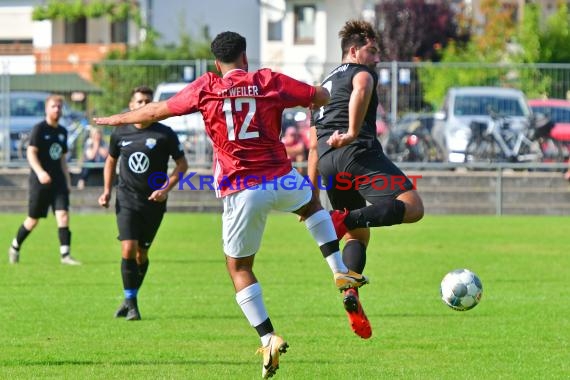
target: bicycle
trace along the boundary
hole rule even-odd
[[[549,132],[553,125],[551,121],[532,119],[530,123],[525,125],[521,124],[515,125],[509,117],[491,113],[491,120],[487,123],[475,121],[470,124],[471,136],[466,149],[465,162],[485,162],[489,163],[502,162],[541,162],[548,161],[563,162],[563,150],[559,142],[549,137]]]

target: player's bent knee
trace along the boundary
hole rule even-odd
[[[39,223],[39,219],[28,217],[27,217],[24,222],[23,224],[26,229],[30,231],[34,229],[37,225]]]
[[[317,212],[323,209],[319,201],[315,199],[311,199],[309,202],[297,210],[294,211],[294,213],[300,216],[305,220]]]
[[[418,203],[412,203],[410,204],[406,203],[406,209],[403,221],[405,223],[413,223],[417,222],[423,218],[424,214],[424,209],[423,205],[420,200],[420,202]]]
[[[403,220],[403,223],[413,223],[417,222],[423,218],[424,214],[424,209],[423,202],[417,191],[411,190],[400,195],[397,199],[402,201],[405,205],[405,212]]]

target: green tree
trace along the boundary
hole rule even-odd
[[[181,33],[178,44],[162,45],[157,44],[159,36],[154,30],[147,28],[147,37],[141,44],[129,48],[124,52],[112,51],[105,60],[93,66],[93,79],[104,92],[100,95],[94,95],[91,100],[92,108],[99,114],[106,114],[118,112],[125,107],[129,99],[131,90],[135,87],[145,85],[155,88],[161,82],[180,82],[184,80],[184,70],[189,67],[196,72],[196,59],[212,59],[210,48],[211,39],[206,28],[203,28],[202,38],[194,38],[186,33]]]
[[[539,28],[539,47],[538,62],[559,63],[570,63],[570,52],[567,47],[570,46],[570,27],[569,22],[568,7],[565,2],[559,2],[557,11],[547,19],[546,24],[544,28]],[[565,85],[564,78],[558,76],[563,73],[555,71],[538,70],[540,74],[541,86],[536,86],[539,90],[540,95],[558,98],[566,98],[568,89]],[[524,45],[523,50],[530,50],[529,45]]]
[[[540,8],[535,4],[527,4],[524,9],[524,17],[522,21],[519,25],[516,37],[516,41],[519,48],[511,58],[513,62],[525,64],[524,69],[522,67],[518,72],[520,87],[523,92],[528,96],[533,98],[541,96],[548,92],[548,88],[551,86],[552,80],[548,73],[536,67],[534,64],[542,61],[541,55],[543,50],[542,45],[540,32]]]
[[[508,44],[512,39],[516,31],[513,19],[514,8],[506,7],[500,0],[481,0],[480,8],[483,18],[481,22],[472,22],[471,29],[475,31],[468,42],[464,44],[452,42],[443,49],[441,63],[438,67],[428,64],[418,72],[425,91],[424,96],[425,101],[431,104],[435,107],[439,106],[448,88],[454,86],[487,85],[508,85],[510,76],[507,68],[494,65],[485,65],[491,63],[506,62],[508,58]],[[441,70],[444,65],[446,70]]]
[[[200,57],[183,54],[179,46],[174,49],[156,46],[152,48],[145,43],[138,48],[129,49],[128,53],[111,53],[106,60],[93,66],[93,79],[103,91],[101,95],[92,96],[91,103],[98,114],[104,114],[115,113],[124,108],[129,99],[132,88],[142,85],[146,85],[154,88],[161,82],[179,82],[184,81],[184,70],[189,67],[196,72],[195,59],[208,57]]]
[[[523,77],[524,82],[521,87],[529,97],[546,96],[560,98],[565,98],[568,88],[564,87],[564,78],[559,76],[565,74],[560,71],[554,71],[542,64],[547,63],[570,63],[570,53],[567,48],[570,43],[570,23],[567,4],[559,1],[556,12],[542,23],[540,7],[535,4],[527,4],[524,9],[524,19],[520,26],[517,36],[520,49],[515,59],[519,62],[527,64],[539,64],[526,71]]]
[[[566,2],[559,2],[557,10],[554,14],[547,19],[545,28],[540,28],[538,33],[540,43],[539,62],[560,63],[566,63],[570,62],[570,52],[568,48],[570,45],[570,31],[568,9]]]

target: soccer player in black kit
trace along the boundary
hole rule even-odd
[[[348,20],[340,32],[342,55],[342,64],[333,70],[323,81],[322,86],[328,89],[331,95],[330,103],[313,112],[313,127],[311,131],[311,148],[309,154],[309,176],[318,190],[318,174],[322,175],[333,210],[331,215],[340,240],[344,235],[343,261],[350,270],[362,274],[366,263],[366,251],[370,236],[369,227],[375,227],[418,222],[423,216],[424,210],[422,201],[409,178],[387,158],[376,136],[376,112],[378,104],[378,96],[376,90],[378,79],[375,68],[380,59],[377,33],[370,23],[360,20]],[[343,302],[353,331],[366,340],[373,332],[360,303],[358,289],[349,289],[344,292]],[[330,177],[333,183],[327,183]]]
[[[168,192],[178,184],[179,174],[184,174],[188,167],[184,152],[176,134],[171,128],[156,122],[144,129],[141,123],[113,129],[109,146],[109,155],[105,161],[104,174],[104,190],[97,201],[103,207],[108,207],[111,197],[112,186],[118,161],[120,157],[119,180],[116,199],[116,215],[122,254],[121,271],[125,299],[115,313],[115,317],[124,317],[128,320],[140,320],[141,316],[138,307],[137,296],[149,266],[148,252],[161,223],[166,208]],[[129,108],[133,110],[141,107],[152,101],[153,91],[149,87],[141,86],[132,91]],[[176,164],[169,176],[167,173],[170,156]]]
[[[55,214],[58,230],[60,245],[61,263],[65,265],[81,265],[70,254],[71,233],[69,227],[69,199],[70,179],[66,161],[67,145],[67,130],[58,123],[62,115],[63,96],[52,94],[45,100],[45,119],[33,127],[30,138],[30,142],[26,152],[31,171],[29,178],[29,198],[28,215],[18,230],[16,235],[11,244],[8,254],[10,263],[15,264],[19,262],[21,245],[33,229],[37,226],[40,218],[46,218],[50,206]]]

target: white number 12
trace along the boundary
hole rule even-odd
[[[235,98],[235,111],[238,112],[242,111],[242,106],[244,103],[248,105],[248,112],[239,130],[238,140],[240,140],[260,137],[258,131],[252,131],[248,132],[247,130],[254,115],[256,110],[256,102],[254,98],[245,98]],[[235,128],[232,111],[232,102],[230,98],[226,98],[224,101],[222,110],[224,110],[228,134],[228,140],[232,141],[236,140],[235,132]]]

